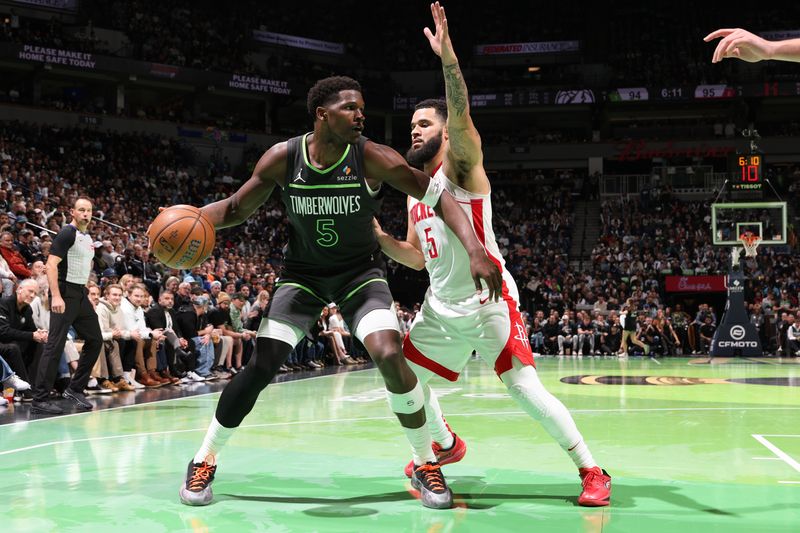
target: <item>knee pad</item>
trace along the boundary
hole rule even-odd
[[[391,392],[387,390],[387,397],[390,407],[394,413],[405,414],[412,414],[417,412],[424,408],[425,396],[424,392],[419,382],[414,387],[410,392],[400,394]]]
[[[513,399],[519,403],[530,416],[539,421],[548,417],[549,411],[546,401],[530,387],[524,384],[513,384],[508,387],[508,390]]]

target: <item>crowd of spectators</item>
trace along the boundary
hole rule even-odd
[[[101,392],[232,377],[246,362],[253,348],[254,332],[279,276],[289,226],[282,207],[275,197],[236,230],[220,231],[213,256],[187,273],[166,269],[148,253],[145,230],[159,206],[179,203],[206,204],[230,194],[233,184],[220,178],[232,172],[227,160],[200,166],[193,153],[178,141],[153,135],[125,134],[7,122],[0,126],[0,278],[6,302],[35,297],[36,316],[46,316],[47,290],[43,271],[53,234],[69,221],[68,209],[79,193],[93,198],[97,219],[90,231],[96,240],[95,291],[97,309],[109,309],[103,363],[96,369],[90,389]],[[621,314],[637,318],[637,337],[658,356],[705,351],[718,318],[713,309],[682,310],[667,298],[662,281],[664,274],[726,273],[729,260],[727,248],[714,248],[710,242],[708,203],[676,200],[667,189],[652,188],[640,197],[606,199],[601,202],[600,237],[589,268],[577,272],[569,263],[576,197],[597,195],[586,175],[566,170],[548,171],[503,171],[492,175],[495,232],[507,267],[520,286],[522,308],[530,326],[532,346],[546,354],[615,353],[639,349],[617,344]],[[793,355],[797,350],[794,321],[798,308],[800,261],[797,254],[766,249],[751,263],[746,299],[769,352]],[[366,355],[332,305],[320,310],[320,320],[311,337],[302,341],[281,371],[310,370],[329,364],[348,365],[364,361]],[[391,282],[399,297],[398,318],[406,330],[419,307],[424,276],[389,262]],[[384,229],[403,239],[406,230],[404,198],[390,193],[385,200]],[[7,380],[28,378],[43,333],[16,356],[7,353],[11,375],[2,367]],[[791,205],[800,205],[800,173],[795,168],[768,169]],[[75,348],[66,352],[61,374],[68,374],[79,353],[80,339],[74,339]],[[8,333],[0,323],[0,345],[16,341]],[[30,321],[36,332],[47,332],[46,320]],[[404,291],[414,285],[417,293]]]

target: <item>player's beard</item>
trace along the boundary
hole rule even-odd
[[[431,160],[440,150],[443,140],[443,132],[440,132],[438,135],[425,142],[417,149],[410,147],[406,154],[406,159],[409,165],[418,169],[422,169],[425,163]]]

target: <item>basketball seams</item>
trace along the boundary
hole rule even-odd
[[[175,258],[182,249],[186,241],[190,239],[198,222],[200,219],[200,214],[198,213],[194,221],[194,223],[181,242],[177,247],[175,252],[173,254],[165,263],[168,264]]]
[[[188,241],[195,240],[199,236],[194,233],[200,230],[197,226],[199,220],[201,226],[203,247],[199,250],[200,256],[204,259],[212,252],[215,245],[215,234],[213,226],[204,215],[201,210],[193,206],[181,205],[174,206],[163,212],[159,216],[166,214],[170,215],[165,222],[162,222],[163,226],[150,241],[158,249],[160,239],[176,225],[181,226],[187,224],[187,220],[191,221],[191,225],[186,231],[180,231],[184,236],[182,240],[175,245],[174,252],[168,257],[163,259],[156,254],[160,261],[171,268],[188,268],[184,265],[171,266],[171,262],[182,253],[187,252],[183,249]],[[196,253],[191,259],[196,259],[199,255]]]

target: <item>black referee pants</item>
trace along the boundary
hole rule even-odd
[[[90,378],[90,373],[99,356],[102,346],[102,336],[97,315],[88,298],[88,291],[85,286],[71,283],[59,283],[61,295],[65,303],[64,313],[51,313],[48,340],[44,348],[37,371],[33,395],[35,401],[46,401],[55,382],[59,361],[62,355],[70,326],[74,327],[79,337],[85,341],[78,365],[69,386],[71,390],[82,393],[86,387]]]

